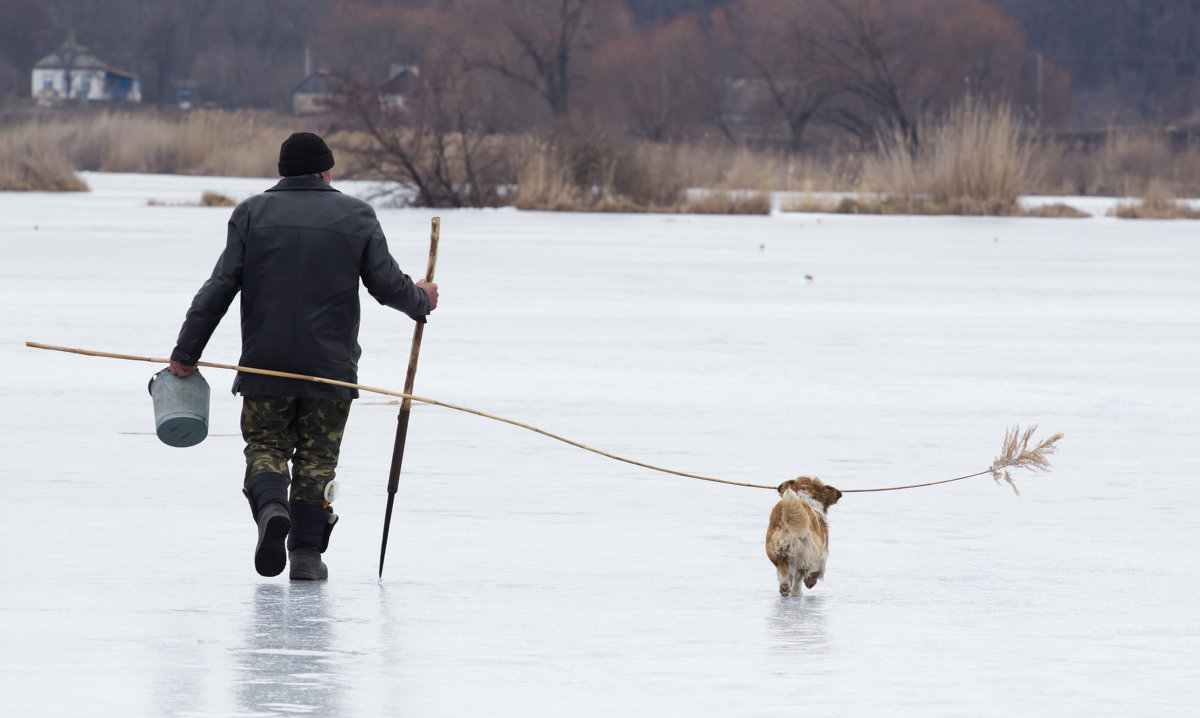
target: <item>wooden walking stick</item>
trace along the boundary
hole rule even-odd
[[[379,576],[381,579],[384,563],[395,495],[397,491],[404,452],[412,400],[406,396],[402,400],[400,409],[387,490],[388,494],[379,561]],[[405,383],[404,394],[412,395],[424,324],[419,322],[415,325]],[[440,229],[440,217],[433,217],[431,223],[430,249],[425,282],[433,283],[437,255]]]

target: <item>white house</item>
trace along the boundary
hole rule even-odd
[[[137,74],[113,68],[100,61],[88,48],[79,44],[71,37],[54,52],[38,61],[32,70],[31,95],[41,104],[53,104],[59,100],[68,99],[92,101],[109,101],[142,102],[140,78]]]

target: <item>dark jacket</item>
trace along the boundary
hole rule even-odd
[[[208,279],[195,296],[170,359],[191,365],[197,361],[236,293],[241,292],[242,366],[289,372],[357,383],[357,361],[362,351],[357,341],[360,320],[359,279],[375,299],[422,322],[428,311],[428,297],[399,267],[390,254],[375,213],[367,203],[334,190],[329,184],[316,177],[286,177],[270,189],[239,204],[229,220],[226,247]],[[357,398],[357,390],[308,381],[239,373],[233,391],[246,395]]]

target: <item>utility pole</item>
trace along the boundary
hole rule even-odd
[[[1035,53],[1036,63],[1036,127],[1040,132],[1042,120],[1043,105],[1042,101],[1043,91],[1043,54],[1040,50]]]

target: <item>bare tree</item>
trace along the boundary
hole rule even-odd
[[[494,107],[495,98],[483,73],[470,68],[445,30],[432,24],[421,28],[408,27],[409,32],[422,32],[422,38],[411,43],[418,54],[420,69],[403,97],[382,92],[376,85],[358,80],[344,83],[329,107],[335,130],[347,130],[367,139],[358,143],[351,135],[344,150],[355,156],[361,173],[397,181],[411,190],[413,204],[432,207],[488,206],[498,204],[500,187],[510,179],[500,151],[493,148],[491,117],[504,114]]]
[[[632,25],[628,12],[622,0],[460,0],[454,9],[459,16],[470,18],[476,47],[470,48],[475,64],[534,92],[546,102],[553,117],[561,119],[569,114],[573,94],[588,78],[589,55],[602,42],[614,39]]]
[[[419,64],[423,34],[439,22],[441,11],[435,8],[415,8],[398,5],[371,3],[356,0],[335,4],[320,23],[321,29],[313,38],[312,46],[320,60],[320,66],[347,81],[381,83],[391,79],[393,67],[397,65],[414,66]]]
[[[38,3],[30,3],[25,0],[0,0],[0,49],[0,100],[7,96],[27,93],[29,89],[28,69],[44,54],[50,43],[49,39],[53,33],[52,23],[45,7]]]
[[[945,107],[968,92],[999,96],[1011,95],[1017,85],[1024,56],[1024,36],[1018,24],[981,0],[822,0],[826,10],[821,24],[828,30],[817,38],[817,48],[833,82],[851,99],[838,105],[833,121],[866,143],[874,142],[881,134],[902,136],[913,146],[919,144],[918,127],[921,117]]]
[[[37,14],[31,17],[27,8],[10,21],[6,16],[0,26],[23,21],[35,20],[33,26],[26,29],[17,24],[13,29],[23,33],[32,31],[27,37],[15,40],[18,46],[24,45],[31,40],[40,45],[39,56],[56,50],[66,66],[73,70],[84,51],[90,51],[110,63],[124,63],[132,59],[121,44],[128,39],[127,27],[122,24],[122,18],[136,11],[131,0],[44,0],[37,3],[25,3],[37,9]],[[69,71],[66,78],[68,98],[71,94],[74,79]]]
[[[140,60],[149,76],[144,84],[160,107],[173,104],[179,84],[188,79],[192,62],[199,52],[198,45],[212,43],[220,38],[219,33],[206,32],[202,24],[214,7],[214,0],[161,0],[157,2],[143,2],[140,9],[138,45]]]
[[[609,43],[602,48],[597,59],[597,87],[587,98],[595,107],[591,114],[613,117],[628,130],[654,141],[679,139],[689,127],[700,124],[704,120],[709,87],[717,73],[709,43],[697,20],[690,16],[683,16],[671,22]]]
[[[1079,98],[1075,121],[1089,128],[1116,120],[1138,122],[1149,120],[1164,122],[1193,119],[1200,100],[1200,5],[1193,0],[1157,0],[1153,2],[1097,2],[1093,0],[1057,0],[1053,3],[1034,0],[993,0],[996,5],[1011,13],[1028,29],[1030,44],[1042,59],[1043,73],[1050,62],[1050,82],[1060,81],[1064,72],[1070,75],[1073,94]]]
[[[733,53],[743,60],[759,83],[775,114],[786,124],[790,146],[794,151],[802,148],[806,129],[837,92],[821,61],[816,36],[820,29],[818,0],[743,0],[735,5],[713,11],[713,26]]]

